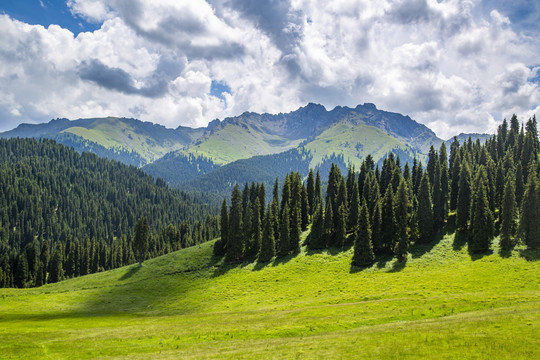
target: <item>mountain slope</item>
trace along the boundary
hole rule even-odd
[[[0,350],[5,357],[42,358],[236,358],[373,358],[466,359],[470,358],[531,359],[540,357],[540,295],[538,284],[540,265],[537,254],[519,248],[508,257],[500,257],[495,246],[493,254],[471,259],[466,247],[451,233],[432,245],[413,246],[406,264],[381,257],[373,267],[362,270],[350,266],[352,250],[321,252],[302,252],[297,256],[264,264],[246,264],[226,265],[212,256],[212,242],[144,262],[141,270],[135,265],[32,289],[0,289]],[[22,343],[21,334],[27,334]]]
[[[81,146],[83,150],[98,148],[103,148],[113,152],[108,156],[114,158],[114,153],[134,153],[136,157],[134,162],[141,161],[141,165],[152,162],[163,156],[168,152],[185,147],[202,134],[203,130],[181,127],[175,130],[158,125],[133,119],[108,117],[104,118],[82,119],[72,121],[65,119],[59,119],[53,120],[46,124],[22,124],[13,130],[1,133],[0,137],[10,138],[15,137],[50,138],[62,143],[66,142],[77,146]]]

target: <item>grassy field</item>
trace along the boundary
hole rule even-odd
[[[413,247],[405,265],[384,257],[369,269],[350,268],[351,249],[310,252],[303,249],[300,255],[265,264],[248,264],[226,265],[212,257],[212,242],[145,262],[140,270],[136,265],[49,285],[36,289],[0,289],[0,358],[181,358],[185,359],[216,358],[290,358],[441,359],[540,359],[540,254],[518,248],[511,254],[499,255],[496,244],[491,254],[471,257],[462,239],[448,233],[432,245]]]

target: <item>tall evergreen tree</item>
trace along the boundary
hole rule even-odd
[[[354,232],[358,223],[359,212],[360,208],[360,201],[358,187],[356,181],[354,181],[351,192],[350,191],[349,197],[351,198],[348,216],[348,225],[347,227],[349,231]]]
[[[395,215],[394,200],[393,192],[391,186],[388,186],[384,195],[382,205],[382,240],[383,240],[381,249],[384,253],[391,254],[393,253],[394,247],[397,240],[397,227]]]
[[[305,186],[302,186],[301,189],[302,190],[301,195],[301,227],[302,231],[306,231],[308,227],[310,219],[309,218],[310,216],[309,211],[309,203]]]
[[[313,216],[313,223],[310,234],[309,247],[312,249],[322,249],[326,247],[325,227],[324,222],[324,218],[322,206],[322,202],[317,202],[317,208]]]
[[[422,243],[430,243],[433,239],[434,233],[433,212],[430,191],[429,175],[426,172],[422,177],[419,188],[418,195],[418,206],[417,215],[419,235],[419,241]]]
[[[410,216],[410,212],[411,204],[410,204],[408,187],[405,179],[402,179],[397,190],[395,202],[395,213],[397,229],[397,242],[394,251],[399,261],[402,261],[406,259],[409,245],[409,240],[408,227]]]
[[[239,261],[242,257],[244,249],[244,239],[243,235],[244,233],[243,224],[242,195],[237,184],[235,185],[232,191],[231,200],[231,205],[229,215],[229,227],[228,242],[226,248],[226,257],[229,262]]]
[[[148,248],[149,246],[148,241],[149,227],[147,218],[143,215],[138,221],[135,228],[134,241],[134,248],[138,262],[139,262],[139,267],[143,266],[142,263],[148,255]]]
[[[280,240],[278,246],[278,256],[282,257],[289,254],[290,246],[290,218],[289,205],[285,202],[280,221]]]
[[[252,229],[252,241],[250,250],[248,254],[254,256],[258,254],[261,247],[262,239],[262,234],[260,212],[260,203],[257,197],[252,205],[252,209],[251,213],[252,219],[251,223]]]
[[[289,246],[289,250],[295,253],[300,252],[301,223],[301,211],[300,207],[296,206],[291,208],[290,221],[290,231]]]
[[[513,237],[515,233],[517,216],[515,196],[515,185],[512,176],[509,176],[505,184],[501,210],[501,221],[500,244],[501,250],[506,251],[510,251],[514,246]]]
[[[334,217],[331,201],[326,204],[326,207],[324,221],[324,229],[325,241],[327,245],[329,245],[333,244],[333,240],[335,236]]]
[[[461,168],[459,178],[459,187],[456,210],[456,224],[457,228],[463,230],[467,229],[470,216],[471,203],[472,193],[472,177],[468,163],[466,161],[462,161]]]
[[[259,261],[263,262],[267,262],[271,260],[275,255],[275,247],[274,232],[273,221],[274,217],[272,213],[273,209],[270,205],[265,216],[261,247],[259,254]]]
[[[375,253],[381,253],[382,251],[384,239],[383,240],[382,221],[382,203],[379,199],[375,205],[371,219],[372,231],[372,242],[373,248]]]
[[[469,245],[472,252],[478,253],[487,251],[490,247],[493,236],[493,215],[489,207],[489,203],[487,195],[487,188],[488,182],[486,170],[482,164],[480,166],[475,177],[475,188],[471,208],[471,228],[472,234]]]
[[[221,238],[215,243],[214,248],[214,255],[219,256],[224,256],[226,247],[228,240],[229,228],[228,223],[229,221],[228,216],[228,212],[226,200],[224,199],[222,204],[220,220],[220,224]]]
[[[540,187],[538,183],[538,179],[535,171],[532,171],[532,167],[531,165],[525,192],[523,197],[520,214],[520,218],[519,231],[521,239],[528,249],[540,249]]]
[[[307,195],[309,211],[309,216],[313,215],[316,209],[315,208],[315,180],[314,173],[312,168],[311,167],[308,174],[307,183]]]
[[[373,250],[373,246],[371,240],[371,231],[368,210],[365,201],[360,209],[359,220],[355,237],[354,251],[352,260],[352,264],[356,266],[363,267],[373,264],[375,258]]]
[[[334,241],[333,245],[337,247],[342,247],[345,241],[346,235],[346,222],[347,216],[345,206],[344,204],[339,205],[339,206],[336,218],[337,218],[337,225],[335,229],[335,234]]]

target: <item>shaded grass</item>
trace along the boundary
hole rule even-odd
[[[0,352],[2,358],[237,358],[498,358],[538,358],[540,351],[540,264],[533,260],[536,254],[518,247],[505,259],[495,251],[473,262],[465,247],[455,251],[453,234],[446,234],[427,251],[413,247],[405,264],[389,257],[368,268],[351,271],[350,260],[353,249],[306,252],[264,264],[254,263],[226,264],[212,256],[211,243],[184,250],[145,262],[139,271],[137,264],[107,272],[70,280],[36,289],[0,289]]]

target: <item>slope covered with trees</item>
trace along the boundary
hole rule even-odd
[[[217,235],[218,222],[213,209],[185,193],[169,189],[162,179],[155,180],[135,167],[100,158],[90,153],[79,153],[51,140],[17,139],[0,139],[0,286],[27,287],[60,280],[65,277],[83,275],[132,263],[135,259],[131,236],[137,222],[143,216],[147,217],[150,230],[149,245],[143,257],[152,257],[213,238]]]
[[[254,258],[259,250],[259,260],[268,261],[272,254],[282,257],[299,251],[299,234],[312,222],[312,230],[306,244],[312,249],[341,248],[348,241],[355,242],[353,264],[363,266],[373,263],[377,254],[395,255],[399,261],[406,261],[410,243],[430,243],[451,218],[468,242],[470,253],[482,253],[488,251],[495,236],[500,233],[503,251],[511,250],[519,240],[530,249],[540,249],[540,214],[538,210],[540,195],[538,156],[540,151],[536,118],[529,119],[524,128],[513,115],[509,126],[506,120],[500,125],[497,133],[483,144],[478,140],[474,144],[470,138],[463,145],[456,139],[451,143],[449,155],[444,142],[438,151],[431,145],[426,166],[414,159],[411,168],[408,162],[404,164],[391,152],[380,167],[376,166],[371,155],[365,158],[358,173],[350,166],[345,177],[337,165],[331,165],[324,202],[321,190],[320,174],[315,179],[312,169],[304,183],[298,171],[286,175],[279,197],[279,186],[277,178],[273,190],[273,201],[265,208],[264,184],[246,184],[242,192],[237,185],[233,190],[230,211],[223,204],[222,215],[228,217],[227,225],[221,228],[222,237],[215,249],[217,255],[225,255],[230,262]],[[262,248],[262,244],[273,244],[273,249]]]

